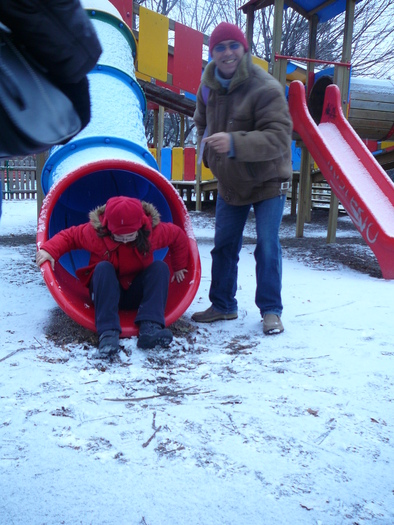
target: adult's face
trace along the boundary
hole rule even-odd
[[[237,41],[231,40],[226,40],[217,44],[212,51],[212,57],[221,74],[225,78],[232,78],[245,52],[243,45]]]

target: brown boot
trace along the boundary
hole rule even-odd
[[[197,312],[192,315],[192,320],[199,323],[209,323],[222,320],[232,320],[237,319],[238,315],[237,312],[225,313],[221,312],[217,310],[211,305],[207,310],[201,312]]]
[[[274,335],[282,333],[284,329],[281,319],[278,315],[269,313],[265,313],[263,317],[263,331],[265,335]]]

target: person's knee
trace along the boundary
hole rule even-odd
[[[110,262],[106,261],[100,261],[96,266],[93,273],[95,277],[105,275],[109,273],[114,273],[115,271],[114,267]]]
[[[169,278],[170,273],[168,265],[162,260],[157,260],[152,263],[150,267],[151,271],[167,277]]]

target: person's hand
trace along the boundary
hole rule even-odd
[[[185,276],[185,275],[188,271],[187,269],[183,269],[181,270],[175,271],[172,277],[171,282],[172,282],[175,280],[179,283],[184,280]]]
[[[231,148],[231,137],[229,133],[223,132],[219,132],[207,137],[201,140],[204,143],[206,143],[213,147],[216,152],[220,153],[228,153]]]
[[[50,261],[52,269],[54,270],[55,261],[54,259],[49,253],[42,249],[40,249],[36,254],[36,262],[39,267],[46,261]]]

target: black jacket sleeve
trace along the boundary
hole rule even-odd
[[[94,67],[102,51],[98,38],[90,19],[78,0],[9,0],[0,2],[0,21],[10,29],[16,38],[41,65],[45,67],[56,83],[61,84],[69,84],[81,82],[89,71]]]

